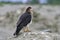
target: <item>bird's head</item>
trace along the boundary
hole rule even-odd
[[[33,9],[32,11],[32,7],[28,7],[26,10],[26,12],[28,12],[32,13]]]

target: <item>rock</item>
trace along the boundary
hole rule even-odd
[[[26,32],[23,33],[16,38],[12,38],[12,37],[9,39],[6,40],[57,40],[55,39],[60,40],[60,35],[55,33],[42,32],[27,32],[25,33]]]

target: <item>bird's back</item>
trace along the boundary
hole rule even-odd
[[[18,21],[18,26],[19,24],[25,26],[29,23],[31,22],[31,14],[27,13],[23,13],[25,14],[22,14]]]

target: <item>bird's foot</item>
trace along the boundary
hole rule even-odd
[[[24,32],[31,32],[29,29],[25,29]]]

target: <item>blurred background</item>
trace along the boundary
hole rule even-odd
[[[0,38],[3,39],[3,37],[6,37],[7,34],[7,36],[13,34],[14,33],[16,28],[16,24],[19,18],[19,16],[21,16],[24,12],[27,7],[30,6],[32,7],[34,11],[33,12],[33,21],[31,25],[30,26],[31,31],[41,31],[45,32],[54,33],[60,34],[60,0],[0,0]],[[4,35],[4,34],[5,34],[6,35]]]

